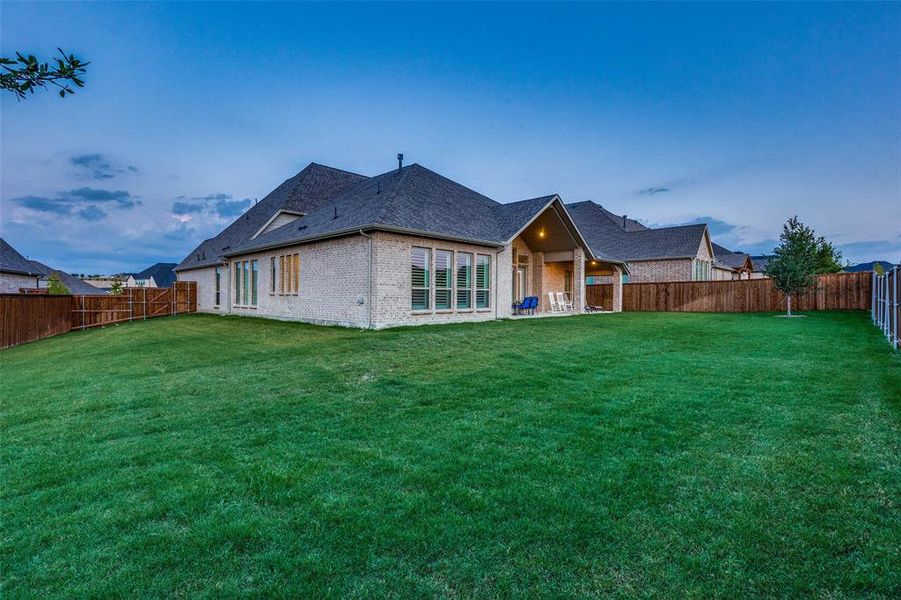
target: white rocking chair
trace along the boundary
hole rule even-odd
[[[548,295],[550,308],[550,312],[554,313],[562,311],[562,307],[558,303],[558,301],[553,291],[548,291],[547,293]]]
[[[572,302],[567,300],[564,292],[556,292],[557,299],[557,303],[560,308],[561,312],[571,312],[574,310]]]

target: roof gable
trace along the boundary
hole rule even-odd
[[[26,275],[41,275],[41,271],[36,271],[34,265],[9,244],[4,239],[0,238],[0,272],[12,273]]]

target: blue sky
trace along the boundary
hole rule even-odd
[[[46,56],[59,46],[91,61],[86,88],[66,100],[41,92],[23,102],[3,96],[0,139],[0,232],[25,255],[76,273],[137,270],[159,260],[177,260],[311,161],[372,175],[393,168],[397,152],[502,202],[558,192],[568,202],[590,199],[651,225],[710,221],[716,242],[750,252],[769,251],[785,220],[794,214],[839,245],[852,262],[901,257],[901,4],[633,5],[593,4],[419,4],[1,3],[2,54],[19,50]]]

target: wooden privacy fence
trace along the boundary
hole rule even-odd
[[[72,313],[72,297],[30,294],[1,294],[0,299],[0,348],[6,348],[26,343],[35,340],[68,332],[71,330]]]
[[[692,312],[768,312],[785,310],[785,295],[774,287],[772,278],[748,280],[630,283],[623,285],[623,311]],[[871,305],[872,277],[869,272],[856,273],[839,273],[819,276],[815,288],[793,298],[792,311],[842,310],[869,310]],[[597,290],[587,289],[586,298],[589,304],[594,304],[593,299],[600,300],[597,304],[608,309],[612,307],[612,284],[590,285],[585,288],[610,288]]]
[[[899,266],[895,267],[883,275],[872,274],[872,294],[871,313],[874,324],[881,329],[894,349],[899,348],[899,319],[901,319],[901,306],[898,295],[899,281]]]
[[[9,294],[0,295],[0,349],[75,330],[80,330],[123,322],[177,314],[196,312],[197,296],[196,282],[176,282],[172,288],[129,288],[119,295],[68,295],[64,296]]]

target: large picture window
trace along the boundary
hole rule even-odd
[[[411,306],[413,310],[428,310],[430,307],[430,273],[431,251],[425,248],[415,247],[411,249]]]
[[[467,309],[472,307],[472,263],[473,255],[468,253],[458,253],[457,256],[456,286],[457,284],[456,303],[456,309]]]
[[[257,260],[251,260],[249,261],[239,261],[234,263],[235,289],[234,306],[257,306],[258,298],[258,273],[259,269]]]
[[[477,255],[476,272],[476,308],[490,308],[490,255]]]
[[[452,307],[453,253],[445,250],[437,250],[435,254],[435,309],[451,309]]]

